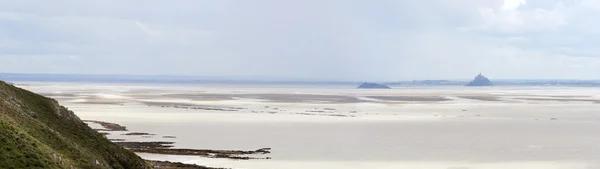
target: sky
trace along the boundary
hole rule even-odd
[[[492,79],[600,79],[600,22],[596,19],[600,12],[600,0],[335,0],[127,0],[52,0],[0,0],[0,72],[17,73],[162,75],[173,75],[292,80],[355,80],[384,81],[438,79],[471,79],[480,72]]]

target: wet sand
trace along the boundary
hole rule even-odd
[[[596,132],[600,125],[600,104],[596,104],[596,100],[600,100],[600,88],[505,87],[475,88],[456,87],[421,89],[410,88],[386,90],[357,90],[350,86],[339,86],[335,88],[305,87],[201,86],[163,86],[75,84],[64,85],[32,84],[22,87],[56,98],[83,119],[115,123],[127,127],[128,131],[109,131],[108,138],[127,142],[156,141],[173,142],[173,148],[184,149],[255,150],[266,147],[272,148],[269,160],[264,159],[239,161],[195,156],[165,155],[138,153],[144,158],[154,160],[167,160],[215,167],[236,168],[388,168],[463,169],[494,168],[560,168],[593,169],[600,168],[600,133]],[[123,135],[132,132],[156,134],[153,138],[140,135]]]

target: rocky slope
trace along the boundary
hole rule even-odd
[[[134,168],[152,168],[149,164],[133,153],[112,143],[103,136],[89,127],[77,117],[74,113],[59,105],[56,101],[13,86],[4,82],[0,81],[0,168],[73,168],[92,169],[115,168],[119,169]]]

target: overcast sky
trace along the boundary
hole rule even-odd
[[[52,0],[0,0],[0,72],[28,73],[181,75],[284,79],[323,80],[379,80],[383,81],[425,79],[470,79],[480,72],[493,79],[553,78],[582,79],[600,79],[600,23],[597,18],[600,14],[600,0],[353,0],[126,0]]]

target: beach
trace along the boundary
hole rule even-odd
[[[481,87],[470,88],[461,86],[421,87],[398,87],[388,90],[361,90],[349,85],[230,85],[208,84],[185,85],[169,84],[107,84],[85,83],[24,83],[16,83],[21,87],[55,99],[78,115],[81,119],[112,123],[127,127],[125,131],[109,130],[104,126],[94,122],[87,123],[93,128],[105,130],[107,138],[120,142],[170,142],[173,149],[231,150],[251,151],[269,147],[270,152],[262,154],[245,154],[248,160],[202,156],[179,155],[138,152],[141,157],[151,160],[164,160],[216,167],[257,169],[294,168],[374,168],[378,169],[397,168],[455,169],[504,168],[562,168],[589,169],[600,168],[600,135],[596,132],[600,124],[600,88],[552,86],[536,87],[513,86]]]

